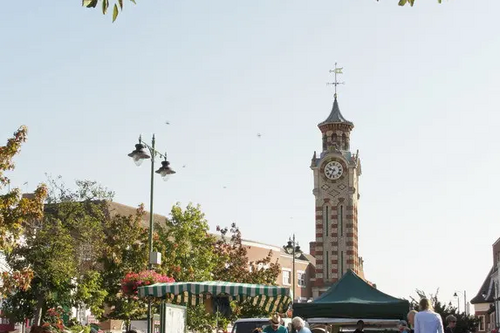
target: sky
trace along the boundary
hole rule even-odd
[[[79,1],[53,0],[49,6],[46,2],[6,1],[0,10],[0,141],[4,141],[22,124],[29,126],[29,139],[16,159],[17,169],[9,174],[13,185],[30,192],[49,175],[61,175],[69,186],[77,179],[95,180],[116,192],[115,201],[132,206],[149,202],[149,163],[137,168],[128,156],[141,133],[147,142],[155,132],[159,151],[165,151],[176,174],[165,183],[158,176],[155,183],[155,212],[166,215],[175,202],[200,204],[212,229],[236,222],[244,238],[282,246],[294,232],[304,250],[314,238],[315,209],[310,158],[321,149],[321,135],[317,125],[329,115],[333,98],[330,69],[337,63],[344,68],[338,101],[344,117],[356,124],[351,137],[351,150],[359,149],[362,167],[359,208],[359,251],[365,262],[365,276],[383,291],[398,297],[415,296],[415,288],[440,295],[443,300],[456,302],[452,293],[465,290],[469,299],[477,293],[492,264],[491,246],[500,235],[498,193],[500,174],[498,97],[500,69],[499,0],[450,0],[438,5],[437,0],[417,0],[414,8],[397,6],[397,0],[316,0],[189,1],[137,0],[137,5],[128,2],[115,23],[98,11],[80,7]]]

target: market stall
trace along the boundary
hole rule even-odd
[[[224,297],[229,300],[244,301],[250,299],[254,305],[258,305],[269,311],[285,312],[291,301],[289,288],[284,287],[253,284],[236,283],[217,281],[209,281],[205,282],[186,282],[160,283],[138,288],[139,297],[152,297],[164,299],[170,303],[185,305],[207,304],[207,300]]]
[[[299,303],[293,304],[293,314],[307,319],[314,318],[322,318],[325,323],[332,318],[343,318],[360,319],[368,321],[370,319],[393,320],[405,319],[410,307],[407,300],[399,299],[386,294],[378,290],[357,275],[350,269],[341,279],[334,284],[323,294],[320,297],[309,303]]]

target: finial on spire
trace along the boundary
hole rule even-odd
[[[343,71],[343,67],[341,68],[337,67],[337,63],[335,63],[335,67],[333,70],[329,70],[330,73],[334,73],[334,82],[328,83],[326,84],[334,85],[334,98],[337,99],[337,86],[342,84],[342,85],[346,83],[337,81],[337,74],[343,74],[342,69]]]

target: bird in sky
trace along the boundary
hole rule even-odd
[[[262,134],[261,136],[261,133],[258,133],[257,136],[259,138],[261,138]]]
[[[185,168],[186,166],[187,165],[183,165],[182,168]]]
[[[166,125],[170,125],[170,122],[168,121],[165,122]]]

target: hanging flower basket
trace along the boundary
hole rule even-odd
[[[121,288],[123,293],[130,296],[136,296],[138,292],[138,287],[146,286],[157,283],[165,283],[176,282],[173,278],[163,275],[151,270],[147,270],[137,273],[128,273],[125,277],[121,282]]]

